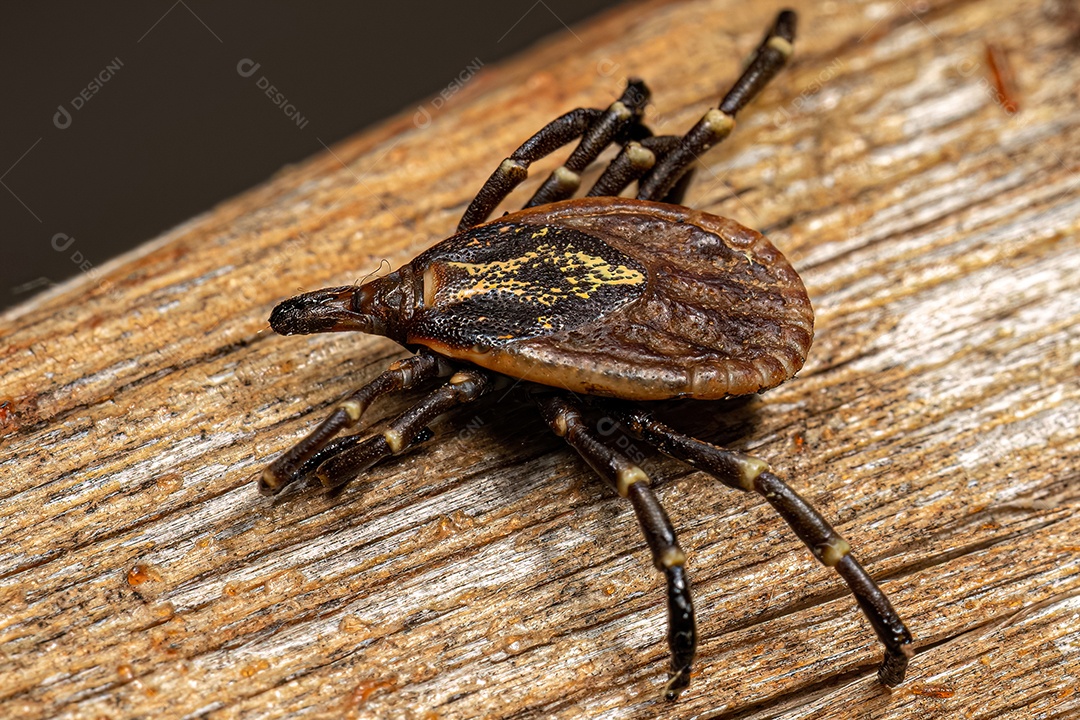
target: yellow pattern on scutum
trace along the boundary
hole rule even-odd
[[[472,286],[447,288],[452,294],[448,299],[452,302],[460,302],[475,296],[495,292],[511,293],[525,301],[550,306],[562,298],[572,295],[588,300],[598,288],[609,285],[638,285],[645,282],[645,276],[638,270],[622,265],[613,265],[603,258],[568,246],[557,247],[544,243],[518,257],[485,263],[448,262],[447,267],[462,271],[475,282]],[[538,267],[542,265],[558,270],[566,283],[566,287],[552,287],[535,283],[528,280],[530,266]],[[547,234],[541,231],[532,236]]]

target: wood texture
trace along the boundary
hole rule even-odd
[[[660,132],[682,132],[717,98],[779,4],[720,1],[631,5],[479,74],[419,128],[408,113],[306,162],[127,255],[5,314],[2,320],[2,441],[0,507],[0,715],[5,717],[688,718],[1067,718],[1080,716],[1080,521],[1077,510],[1080,457],[1080,132],[1078,31],[1067,2],[803,2],[794,62],[745,114],[731,139],[704,158],[687,202],[765,231],[802,272],[818,314],[816,343],[799,378],[734,408],[682,403],[667,414],[682,427],[767,458],[843,531],[909,622],[920,648],[906,683],[889,693],[872,680],[880,649],[836,576],[814,562],[766,505],[661,459],[649,464],[690,557],[703,643],[694,683],[677,706],[659,700],[665,674],[663,590],[629,511],[512,395],[446,421],[431,444],[378,468],[333,499],[309,487],[273,503],[257,495],[252,481],[267,460],[312,427],[338,396],[371,377],[402,352],[386,340],[343,336],[277,338],[266,327],[272,305],[297,291],[355,281],[387,261],[395,267],[450,232],[470,198],[500,159],[541,124],[576,105],[605,106],[630,74],[643,76],[655,90],[649,117]],[[1015,71],[1019,113],[1006,113],[986,57],[989,42]],[[406,397],[373,407],[375,422],[405,407]]]

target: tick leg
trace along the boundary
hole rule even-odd
[[[583,419],[580,407],[568,397],[556,394],[537,393],[534,397],[545,420],[556,434],[564,438],[610,486],[630,501],[653,557],[654,566],[666,576],[668,604],[668,640],[671,656],[671,667],[664,697],[674,701],[690,682],[691,666],[695,655],[697,638],[694,614],[690,590],[684,569],[685,555],[678,543],[675,531],[668,517],[650,487],[648,477],[642,469],[605,444]]]
[[[831,526],[823,516],[771,471],[765,462],[752,456],[727,450],[683,434],[664,424],[642,409],[616,410],[610,412],[631,434],[666,454],[712,475],[729,487],[762,495],[784,519],[823,565],[835,568],[845,581],[885,648],[884,658],[878,670],[878,678],[883,685],[894,686],[903,681],[909,660],[913,653],[912,636],[884,593],[850,553],[850,546]]]
[[[568,198],[579,188],[581,174],[608,145],[627,131],[638,122],[651,94],[642,80],[633,79],[628,81],[626,90],[585,132],[580,142],[562,166],[553,171],[524,207],[532,207]]]
[[[491,373],[477,369],[464,369],[455,373],[447,383],[437,388],[392,421],[383,431],[337,448],[337,452],[322,461],[314,472],[325,486],[332,488],[342,485],[377,463],[431,437],[431,432],[426,426],[438,416],[460,405],[475,401],[495,386],[495,378]]]
[[[328,443],[311,457],[296,471],[295,475],[298,479],[305,478],[315,473],[323,463],[329,459],[346,451],[360,444],[369,438],[359,434],[336,438]],[[425,428],[410,442],[410,448],[434,438],[434,432],[429,428]]]
[[[794,12],[786,10],[778,14],[776,21],[750,59],[745,70],[716,109],[709,110],[689,132],[681,138],[679,145],[659,161],[640,183],[637,195],[638,199],[657,200],[667,197],[694,160],[703,153],[726,138],[734,127],[736,113],[751,101],[781,69],[791,54],[795,31],[796,17]]]
[[[609,165],[586,195],[594,197],[599,196],[617,196],[634,181],[638,180],[654,166],[658,158],[662,158],[679,146],[681,138],[677,136],[667,135],[644,138],[640,141],[631,141],[624,145],[618,156]],[[686,190],[692,180],[693,168],[689,168],[682,176],[671,190],[664,196],[663,201],[674,204],[681,204]]]
[[[459,232],[483,222],[503,199],[527,177],[529,165],[579,137],[581,141],[563,167],[553,172],[529,202],[529,206],[569,196],[576,189],[580,172],[624,129],[634,125],[649,97],[649,91],[643,82],[634,80],[629,82],[622,96],[606,110],[580,108],[570,111],[538,131],[502,162],[480,190],[467,209],[458,225]]]
[[[695,172],[695,167],[690,167],[681,176],[663,198],[663,202],[675,204],[683,204],[683,199],[687,190],[693,179]]]
[[[586,194],[590,197],[603,196],[616,196],[624,189],[655,165],[656,155],[637,141],[631,141],[625,145],[617,156],[609,165],[598,180]]]
[[[589,108],[577,108],[554,120],[532,136],[502,162],[485,183],[470,204],[458,225],[459,232],[485,221],[498,204],[519,184],[527,178],[529,165],[580,136],[604,113],[600,110]]]
[[[269,495],[277,494],[287,485],[305,475],[307,462],[327,446],[339,432],[355,425],[369,405],[377,398],[388,393],[411,388],[429,379],[447,375],[452,371],[452,366],[444,359],[434,354],[422,353],[393,363],[387,371],[343,399],[332,413],[311,433],[280,456],[264,470],[258,484],[260,492]]]

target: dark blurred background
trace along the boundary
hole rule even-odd
[[[8,4],[0,24],[0,95],[5,103],[0,119],[0,215],[3,221],[0,308],[8,307],[139,244],[268,178],[285,164],[302,160],[336,141],[443,90],[470,66],[490,65],[617,3],[613,0],[485,0],[465,3],[251,2],[214,3],[205,0],[106,3],[47,2]],[[259,79],[276,87],[275,99],[269,98]]]

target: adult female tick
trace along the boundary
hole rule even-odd
[[[389,275],[362,284],[314,291],[290,299],[275,307],[269,323],[280,334],[356,331],[387,336],[415,353],[343,399],[330,416],[265,470],[259,482],[262,492],[274,494],[292,482],[314,474],[332,488],[347,482],[375,464],[434,436],[428,424],[450,409],[481,399],[506,377],[523,381],[549,427],[571,445],[633,507],[656,566],[666,577],[671,668],[664,696],[673,700],[688,686],[698,638],[683,550],[644,470],[610,445],[589,417],[615,421],[642,443],[710,474],[732,488],[762,494],[822,564],[834,568],[846,582],[886,650],[877,675],[886,686],[902,682],[911,653],[912,637],[884,594],[851,554],[848,543],[761,460],[690,437],[654,418],[646,403],[673,398],[716,400],[768,390],[793,376],[802,367],[813,336],[813,311],[800,277],[764,236],[733,221],[680,206],[696,158],[731,133],[735,115],[775,76],[792,52],[796,15],[786,10],[780,14],[727,96],[683,136],[654,135],[642,120],[650,92],[641,80],[630,80],[623,95],[606,110],[578,108],[547,124],[501,163],[466,210],[456,233]],[[449,378],[379,432],[338,437],[339,432],[357,424],[372,401],[388,393],[414,388],[437,378]],[[492,211],[525,178],[531,163],[580,137],[576,147],[519,211],[485,223]],[[622,148],[583,198],[571,199],[585,169],[612,143]],[[636,182],[636,198],[617,197]]]

